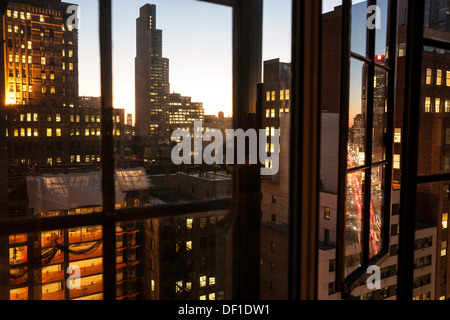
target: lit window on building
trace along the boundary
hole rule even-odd
[[[207,283],[206,276],[201,276],[200,279],[200,287],[206,287]]]
[[[426,97],[425,100],[425,112],[427,113],[431,112],[431,99],[430,97]]]
[[[443,229],[447,229],[448,227],[448,213],[444,213],[442,216],[442,227]]]
[[[187,219],[186,222],[186,226],[187,230],[192,230],[193,226],[193,219]]]
[[[426,83],[427,85],[431,85],[432,83],[432,70],[431,68],[427,68],[426,75]]]
[[[394,169],[400,169],[401,165],[401,156],[397,154],[394,155],[394,160],[393,165]]]
[[[394,142],[397,143],[401,143],[402,136],[402,132],[401,128],[395,128],[394,135]]]
[[[442,84],[442,70],[438,69],[437,72],[436,80],[436,84],[437,86],[441,86]]]
[[[331,218],[331,209],[329,207],[325,207],[324,210],[324,217],[326,220],[330,220]]]

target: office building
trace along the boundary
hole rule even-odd
[[[163,48],[162,30],[156,28],[157,25],[156,6],[148,4],[140,8],[140,15],[136,23],[136,36],[137,43],[135,64],[136,88],[136,134],[146,140],[168,142],[170,137],[169,118],[170,120],[169,99],[170,88],[169,79],[169,60],[163,57],[162,47]]]

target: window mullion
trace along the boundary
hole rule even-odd
[[[375,29],[371,29],[367,28],[367,49],[368,57],[370,61],[367,65],[368,70],[367,74],[366,101],[366,138],[365,161],[365,165],[369,168],[365,169],[364,187],[363,225],[363,267],[368,267],[370,256],[370,236],[371,192],[371,180],[373,159],[372,155],[373,151],[373,134],[374,102],[374,88],[375,66],[374,62],[375,54]],[[376,5],[376,0],[370,0],[368,3],[369,6]]]
[[[350,61],[351,55],[350,44],[351,16],[352,0],[343,0],[342,5],[342,41],[341,64],[341,84],[340,107],[340,115],[339,156],[339,176],[344,178],[338,180],[338,186],[339,190],[338,201],[337,235],[336,261],[337,265],[336,272],[336,289],[341,292],[345,292],[347,288],[344,283],[345,273],[345,227],[346,219],[345,215],[346,209],[346,193],[348,174],[348,163],[347,159],[348,155],[349,115],[350,87]]]
[[[417,129],[420,123],[420,107],[422,76],[422,63],[424,20],[424,10],[425,4],[424,0],[410,0],[408,6],[407,54],[406,55],[405,96],[403,126],[402,149],[402,161],[401,165],[402,171],[400,201],[400,226],[398,260],[398,300],[412,300],[413,296],[414,265],[415,243],[415,229],[416,217],[418,157],[418,152],[419,132]]]
[[[99,0],[100,42],[101,80],[102,125],[102,179],[103,201],[103,265],[104,271],[103,275],[104,295],[105,300],[116,300],[116,288],[115,243],[116,239],[115,230],[115,222],[107,216],[114,213],[115,205],[115,191],[113,135],[113,104],[112,51],[112,5],[111,0]]]

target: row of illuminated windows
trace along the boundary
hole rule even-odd
[[[99,155],[86,155],[84,159],[85,164],[86,163],[95,162],[101,162],[101,156]],[[82,158],[81,155],[71,155],[71,163],[81,163]]]
[[[100,116],[92,115],[85,115],[85,123],[90,123],[88,122],[95,123],[99,123],[101,122],[101,118]],[[75,122],[79,123],[81,118],[80,119],[80,115],[70,115],[70,122]]]
[[[443,78],[444,74],[442,69],[438,69],[437,68],[435,76],[433,73],[433,69],[431,68],[427,68],[426,71],[426,84],[429,85],[435,84],[437,86],[442,86],[444,83]],[[450,71],[446,71],[445,74],[445,85],[450,88]],[[433,81],[433,77],[435,77],[435,81]]]
[[[38,114],[36,113],[29,113],[25,114],[20,114],[19,116],[19,120],[22,122],[26,121],[27,122],[38,122]]]
[[[7,9],[7,17],[10,18],[25,20],[32,20],[31,12],[27,12],[15,10]],[[58,15],[59,17],[59,12],[55,10],[46,10],[47,13],[54,15]],[[39,20],[39,22],[45,22],[45,15],[43,14],[39,14],[38,18]]]
[[[266,136],[269,137],[274,137],[275,135],[275,127],[266,127]]]
[[[276,109],[266,109],[266,118],[276,118],[277,114],[276,113]],[[283,113],[289,113],[289,108],[280,108],[279,111],[279,117],[281,117]]]
[[[31,13],[29,12],[24,12],[22,10],[19,14],[19,11],[13,11],[9,9],[7,11],[7,17],[12,18],[18,19],[20,15],[20,19],[23,20],[31,20]],[[45,22],[45,18],[44,15],[41,15],[39,16],[40,22]]]
[[[99,115],[85,115],[84,120],[85,123],[100,123],[101,121],[101,116]],[[81,118],[80,115],[70,115],[70,122],[75,122],[79,123]],[[113,121],[113,123],[120,123],[121,119],[120,120],[120,115],[117,115],[112,117]]]
[[[440,98],[435,98],[434,101],[434,112],[437,113],[443,112],[447,113],[450,112],[450,100],[446,99],[444,103],[444,105],[442,105],[442,99]],[[424,112],[428,113],[432,112],[432,101],[431,97],[426,97],[425,100],[425,107]]]
[[[74,67],[74,64],[70,62],[69,65],[69,67],[68,67],[70,71],[73,71]],[[66,63],[64,62],[63,61],[62,66],[63,70],[66,70]]]
[[[290,90],[288,89],[284,90],[280,90],[279,93],[279,100],[283,101],[286,100],[290,100]],[[266,101],[276,101],[277,97],[276,96],[276,91],[267,91],[266,94]]]
[[[33,63],[32,58],[32,56],[21,55],[17,55],[9,54],[8,61],[11,63],[15,62],[18,63],[22,62],[22,64],[26,64],[28,61],[28,64],[32,64]]]
[[[9,95],[10,99],[15,97],[20,98],[23,94],[25,98],[27,97],[26,93],[28,92],[31,94],[33,93],[33,88],[31,85],[27,86],[28,85],[22,85],[21,89],[19,84],[14,89],[14,85],[10,85],[9,88]],[[55,94],[56,92],[56,87],[54,86],[50,86],[48,91],[48,86],[42,86],[40,91],[44,94],[48,93]],[[30,96],[31,99],[31,95]]]
[[[206,295],[202,295],[198,298],[202,301],[205,300],[212,300],[210,301],[217,300],[224,300],[224,291],[219,291],[216,296],[216,293],[211,293]],[[176,287],[175,289],[177,294],[182,292],[185,291],[190,292],[192,289],[192,282],[186,282],[180,281],[176,283]],[[151,279],[151,291],[155,292],[155,281]]]
[[[28,113],[26,114],[20,114],[19,117],[20,122],[38,122],[38,114],[36,113]],[[102,118],[98,115],[85,115],[85,123],[100,123]],[[81,118],[80,119],[80,115],[70,115],[70,122],[75,122],[79,123]],[[59,113],[55,115],[54,120],[56,122],[61,122],[61,113],[60,115]],[[120,116],[118,115],[113,117],[113,122],[120,123]],[[47,114],[47,122],[52,122],[53,118],[52,114]]]
[[[200,276],[199,280],[200,288],[204,288],[207,286],[215,286],[216,284],[216,277],[214,277]],[[183,289],[185,289],[189,291],[192,290],[192,282],[188,282],[178,281],[176,284],[176,293],[180,293]]]
[[[68,57],[71,58],[73,57],[73,50],[69,49],[68,52]],[[65,57],[66,57],[66,51],[64,48],[62,51],[62,56]]]
[[[206,217],[201,217],[203,218],[199,218],[199,225],[200,229],[204,229],[208,227],[208,218]],[[215,225],[217,221],[218,221],[224,218],[224,216],[221,216],[217,217],[211,216],[210,218],[209,216],[209,222],[211,225]],[[188,230],[192,230],[193,228],[194,220],[192,219],[187,219],[186,222],[186,229]]]
[[[19,128],[13,130],[13,137],[39,137],[39,132],[37,128]],[[47,128],[46,133],[47,138],[52,136],[61,137],[62,135],[62,128],[51,129],[53,128]],[[92,128],[90,129],[85,129],[85,136],[101,136],[101,128]],[[80,129],[71,129],[71,136],[80,136]],[[121,134],[120,128],[113,131],[113,135],[120,136]],[[9,137],[9,130],[10,129],[6,128],[6,137]]]
[[[37,128],[19,128],[13,130],[13,136],[16,137],[37,137],[39,136],[39,132]],[[62,136],[62,132],[61,128],[56,128],[55,130],[54,128],[55,136],[60,137]],[[52,137],[53,135],[53,129],[51,128],[47,128],[47,137]],[[7,127],[6,132],[6,137],[10,136],[9,135],[9,131]]]
[[[7,16],[8,18],[19,19],[19,16],[22,21],[28,20],[32,20],[32,17],[30,12],[17,11],[13,11],[9,9],[7,11]],[[45,16],[46,15],[40,14],[39,13],[38,20],[39,22],[43,23],[46,21]],[[59,12],[52,10],[51,13],[53,15],[58,15],[59,17]],[[71,31],[73,30],[73,26],[69,24],[68,26],[68,30]],[[64,23],[61,27],[62,31],[66,31]]]

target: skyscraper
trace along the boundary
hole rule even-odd
[[[71,25],[66,23],[70,4],[54,1],[45,5],[38,1],[11,1],[5,11],[3,26],[5,40],[2,46],[4,57],[4,75],[5,109],[1,111],[6,117],[6,131],[9,163],[27,165],[33,163],[45,165],[50,162],[69,163],[70,159],[70,143],[69,114],[73,112],[78,103],[78,30]]]
[[[137,33],[137,43],[135,65],[136,89],[136,125],[137,135],[142,137],[146,140],[164,140],[168,138],[169,108],[169,95],[170,91],[169,76],[169,60],[162,57],[162,30],[156,29],[156,6],[147,4],[140,8],[140,15],[136,23]]]

